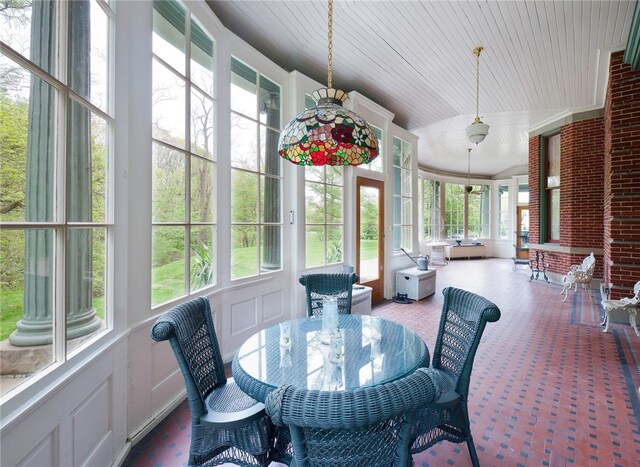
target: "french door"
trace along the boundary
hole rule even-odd
[[[356,271],[360,278],[360,284],[372,287],[372,304],[384,300],[384,182],[357,176],[356,217]]]

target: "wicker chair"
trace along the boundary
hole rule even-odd
[[[437,398],[440,392],[439,375],[427,368],[421,368],[412,374],[395,381],[380,385],[346,391],[325,391],[297,389],[289,385],[284,385],[269,394],[265,403],[267,412],[277,426],[288,426],[293,446],[293,466],[357,467],[392,466],[411,466],[409,447],[411,431],[417,409]]]
[[[159,318],[152,328],[151,337],[157,341],[169,340],[184,378],[191,412],[192,426],[189,465],[216,465],[229,462],[244,466],[269,465],[273,441],[273,426],[265,412],[263,404],[257,402],[241,391],[232,378],[227,379],[211,315],[209,300],[200,297],[175,307]]]
[[[359,276],[353,273],[320,273],[303,275],[299,279],[299,283],[306,287],[307,309],[308,316],[322,316],[323,298],[330,296],[337,296],[338,308],[338,314],[351,314],[352,291],[353,285],[359,280]]]
[[[578,284],[582,284],[582,288],[587,288],[588,294],[591,301],[592,301],[591,294],[591,284],[596,262],[593,251],[589,256],[585,257],[581,264],[571,265],[568,273],[562,278],[563,288],[560,294],[564,294],[563,302],[566,302],[568,291],[573,284],[574,287],[574,293],[577,292],[577,288]]]
[[[434,350],[432,363],[430,368],[438,373],[446,383],[441,387],[442,393],[436,402],[428,404],[418,412],[413,430],[411,452],[415,453],[423,451],[441,440],[446,440],[457,443],[466,442],[474,467],[479,465],[470,428],[467,403],[470,380],[474,358],[483,332],[487,322],[496,322],[500,317],[500,311],[496,305],[482,297],[460,289],[450,287],[443,290],[444,301],[437,339]]]

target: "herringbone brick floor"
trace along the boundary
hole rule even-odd
[[[609,333],[602,333],[600,297],[594,290],[592,303],[584,291],[572,292],[563,304],[559,285],[536,281],[530,282],[527,270],[512,271],[510,260],[488,259],[484,260],[456,261],[438,268],[436,294],[426,299],[406,305],[389,302],[374,307],[372,314],[401,322],[421,335],[430,348],[434,345],[443,301],[442,288],[449,286],[459,287],[484,296],[499,306],[503,315],[497,323],[488,323],[476,356],[469,395],[469,408],[475,445],[482,466],[565,466],[640,466],[640,340],[628,325],[612,324]],[[133,449],[124,465],[141,466],[169,466],[185,464],[188,457],[190,421],[188,405],[184,403]],[[414,457],[414,466],[469,466],[470,462],[467,446],[442,442]]]

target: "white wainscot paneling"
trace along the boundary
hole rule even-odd
[[[72,418],[74,442],[74,465],[105,465],[111,461],[112,449],[112,430],[110,424],[111,417],[104,415],[111,413],[110,403],[111,399],[109,385],[104,381],[72,414]]]
[[[258,324],[258,302],[257,298],[251,298],[251,299],[232,304],[230,309],[231,325],[230,331],[232,336],[242,333],[247,330],[256,327]]]
[[[45,438],[30,452],[28,456],[16,465],[31,466],[51,466],[59,463],[56,453],[55,447],[57,443],[57,430],[52,432]],[[10,465],[3,462],[2,465]]]
[[[264,295],[262,299],[263,307],[262,305],[263,322],[277,321],[278,322],[284,320],[283,294],[281,289],[277,291]]]
[[[177,364],[176,358],[169,342],[165,341],[160,343],[153,342],[151,346],[151,364],[152,368],[151,381],[152,386],[151,391],[151,413],[154,414],[161,410],[166,406],[167,402],[173,400],[185,391],[185,383],[181,372]]]

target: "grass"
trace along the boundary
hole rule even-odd
[[[168,301],[184,294],[184,260],[182,259],[153,269],[152,274],[152,301],[154,305]],[[23,289],[8,290],[3,289],[0,294],[0,341],[8,338],[15,329],[18,321],[23,318]],[[232,268],[234,277],[240,278],[255,275],[257,270],[256,246],[234,250]],[[361,254],[363,260],[374,258],[377,253],[377,240],[361,240]],[[322,243],[316,242],[310,242],[307,257],[318,262],[313,264],[318,264],[322,262],[324,252]],[[99,318],[104,319],[104,297],[98,297],[92,302]]]

